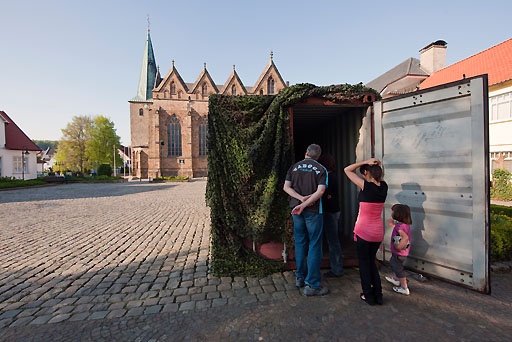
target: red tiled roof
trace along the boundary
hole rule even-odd
[[[463,79],[463,74],[467,78],[483,74],[488,74],[488,82],[489,86],[495,85],[512,79],[512,38],[481,52],[449,66],[436,72],[431,75],[424,81],[420,85],[420,89],[424,89],[451,82]]]
[[[6,141],[5,148],[13,150],[19,150],[40,151],[41,149],[24,133],[4,111],[0,111],[0,115],[5,121],[5,135]],[[2,119],[0,122],[4,123]]]

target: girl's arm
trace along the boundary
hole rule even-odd
[[[401,250],[406,249],[408,244],[409,244],[409,239],[407,235],[403,230],[399,230],[398,232],[401,238],[400,242],[396,245],[395,246],[396,249]]]

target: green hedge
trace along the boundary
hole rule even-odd
[[[23,180],[13,178],[9,177],[0,177],[0,188],[4,189],[11,188],[24,187],[47,184],[43,181],[39,179]]]
[[[493,180],[491,189],[490,190],[491,198],[499,200],[508,201],[512,201],[512,174],[508,170],[500,169],[496,169],[493,171],[492,178]]]
[[[491,262],[504,261],[508,261],[512,260],[512,207],[495,205],[491,205],[491,228],[490,233],[491,237],[490,246],[490,258]]]

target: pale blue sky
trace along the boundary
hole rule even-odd
[[[93,0],[84,1],[56,0],[0,0],[0,106],[31,139],[59,140],[62,136],[60,131],[77,115],[104,115],[113,121],[123,144],[130,145],[128,100],[136,95],[147,29],[147,14],[150,19],[151,36],[157,63],[163,76],[170,70],[172,59],[185,82],[195,82],[205,63],[216,84],[224,84],[234,66],[245,85],[252,87],[269,60],[270,51],[274,51],[274,60],[284,80],[293,84],[306,82],[318,85],[367,83],[410,57],[419,58],[419,50],[434,41],[441,39],[447,42],[447,66],[468,57],[512,37],[511,15],[512,4],[511,0],[467,1],[411,1],[273,0],[244,1],[218,0],[175,1]]]

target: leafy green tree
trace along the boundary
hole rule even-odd
[[[57,152],[55,157],[59,170],[68,170],[84,172],[89,167],[89,163],[86,157],[86,148],[93,122],[92,118],[89,116],[74,116],[71,123],[67,124],[66,128],[62,129],[63,138],[59,142]]]
[[[114,126],[114,123],[104,116],[101,115],[94,118],[86,146],[86,155],[92,167],[95,168],[102,164],[108,164],[112,166],[116,165],[116,167],[122,165],[122,159],[117,150],[120,145],[120,138],[116,133]]]

